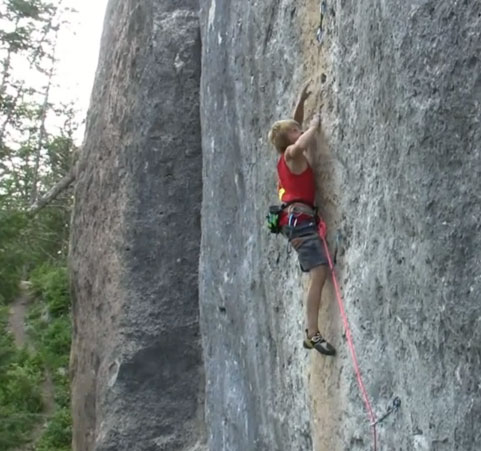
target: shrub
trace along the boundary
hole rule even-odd
[[[72,421],[70,412],[68,408],[59,408],[55,413],[53,417],[49,422],[46,431],[40,439],[36,446],[36,451],[66,451],[71,449],[72,431]]]
[[[48,312],[54,317],[59,317],[70,312],[70,301],[68,279],[68,272],[66,266],[54,266],[47,264],[43,264],[32,271],[30,278],[34,292],[37,296],[41,297],[48,306]]]
[[[49,421],[46,430],[36,445],[36,451],[66,451],[71,449],[70,383],[68,373],[71,342],[71,330],[70,303],[67,268],[62,266],[53,266],[44,264],[33,271],[30,279],[33,290],[38,299],[30,308],[28,317],[29,335],[36,344],[37,349],[51,376],[55,389],[54,393],[56,408],[54,415]]]
[[[21,444],[28,441],[29,435],[35,423],[41,418],[42,402],[40,387],[44,371],[41,359],[38,355],[25,349],[17,350],[11,336],[7,331],[8,310],[0,307],[0,449],[5,450],[16,448]]]

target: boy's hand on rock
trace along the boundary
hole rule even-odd
[[[310,96],[311,92],[309,89],[310,82],[307,82],[303,87],[300,96],[300,100],[303,101],[304,101]]]

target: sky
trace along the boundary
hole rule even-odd
[[[77,122],[82,122],[85,118],[88,107],[98,61],[99,51],[107,0],[64,0],[62,5],[74,8],[78,11],[70,20],[71,24],[64,27],[59,36],[57,51],[58,63],[56,73],[56,82],[59,86],[52,91],[52,100],[74,100],[78,113]],[[77,144],[81,144],[85,127],[81,126],[75,138]]]

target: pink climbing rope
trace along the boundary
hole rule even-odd
[[[373,450],[377,451],[377,439],[376,420],[362,377],[356,354],[349,322],[346,314],[342,297],[331,256],[327,245],[326,236],[327,227],[325,223],[320,219],[318,227],[319,234],[322,240],[330,269],[333,283],[338,304],[344,328],[354,367],[359,388],[362,394],[366,410],[368,414],[373,436]]]

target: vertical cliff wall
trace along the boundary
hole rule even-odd
[[[196,1],[111,0],[108,7],[99,65],[81,158],[81,172],[76,189],[72,231],[71,262],[74,298],[74,338],[72,354],[74,434],[74,450],[201,450],[203,441],[203,373],[198,318],[197,270],[200,238],[201,158],[199,111],[200,41]]]
[[[475,450],[479,441],[481,348],[480,343],[480,193],[481,3],[473,1],[326,1],[324,21],[326,37],[321,48],[314,41],[319,19],[319,2],[256,1],[236,2],[203,1],[201,19],[203,46],[201,104],[204,169],[200,278],[201,314],[206,370],[206,412],[211,450],[365,450],[371,447],[370,429],[356,383],[330,286],[325,293],[320,325],[340,351],[335,360],[307,354],[301,349],[302,327],[301,304],[306,282],[283,241],[269,236],[262,225],[266,207],[275,201],[275,154],[268,146],[266,135],[272,121],[289,114],[295,94],[303,80],[313,79],[315,98],[311,99],[309,114],[322,97],[324,125],[317,155],[312,155],[318,176],[320,203],[332,233],[341,229],[345,244],[338,270],[367,388],[377,415],[383,414],[395,395],[402,397],[402,409],[379,427],[380,449],[431,450]]]
[[[480,198],[481,2],[475,1],[325,0],[322,47],[314,40],[319,22],[319,1],[247,0],[241,2],[210,0],[201,1],[200,30],[196,1],[110,0],[75,196],[71,257],[74,304],[74,341],[72,353],[74,440],[75,450],[205,450],[204,413],[210,451],[364,451],[372,447],[369,423],[358,391],[331,284],[325,288],[320,316],[321,330],[339,350],[334,360],[302,349],[304,298],[307,280],[282,238],[269,235],[263,224],[267,206],[276,202],[276,154],[266,141],[271,122],[289,115],[302,83],[311,79],[312,94],[305,114],[310,117],[322,104],[323,124],[316,151],[309,155],[317,175],[319,205],[328,224],[331,247],[338,229],[344,237],[337,268],[367,390],[378,417],[397,394],[403,407],[378,427],[380,450],[477,451],[480,440],[481,397]]]
[[[331,16],[333,39],[332,53],[336,92],[333,111],[336,121],[330,144],[342,163],[339,206],[346,238],[346,252],[342,267],[344,290],[356,331],[358,346],[372,398],[382,408],[395,393],[403,399],[402,411],[380,428],[382,449],[447,450],[474,450],[479,447],[481,410],[480,385],[481,353],[480,340],[480,218],[481,158],[480,154],[481,46],[481,3],[472,1],[457,2],[441,1],[406,2],[396,1],[336,2],[335,17]],[[361,407],[354,390],[345,377],[342,389],[345,395],[343,418],[361,418]],[[351,437],[359,437],[360,427],[348,421],[339,435],[342,443],[347,445]],[[366,449],[365,443],[348,449]]]
[[[201,20],[203,45],[202,102],[203,165],[202,252],[200,267],[201,314],[206,370],[207,420],[210,430],[210,450],[249,450],[311,449],[311,430],[309,418],[305,352],[300,351],[302,307],[302,289],[294,261],[287,260],[285,244],[267,235],[263,225],[268,199],[275,200],[274,153],[266,144],[266,135],[270,124],[277,116],[285,114],[286,106],[291,102],[293,89],[302,81],[302,56],[297,7],[291,1],[237,2],[207,1],[202,4]]]

